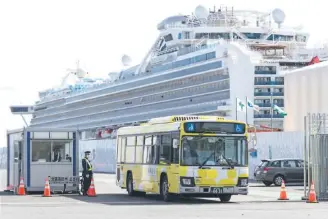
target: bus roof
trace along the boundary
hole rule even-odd
[[[245,122],[230,120],[226,120],[222,117],[214,116],[199,116],[183,115],[177,116],[171,116],[155,118],[149,120],[149,122],[141,124],[140,126],[132,126],[122,127],[118,129],[117,133],[118,135],[141,134],[149,133],[162,132],[178,131],[182,122],[190,121],[194,121],[203,122],[203,121],[218,122],[222,121],[229,122],[234,122],[243,123]]]
[[[158,124],[148,124],[148,123],[142,126],[131,126],[119,128],[117,132],[117,135],[143,134],[159,132],[165,132],[178,131],[180,127],[181,122],[174,122],[176,123]]]

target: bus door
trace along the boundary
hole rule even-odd
[[[125,156],[125,152],[126,138],[122,138],[120,135],[117,140],[117,152],[116,150],[117,156],[116,174],[116,184],[122,187],[126,186],[125,185],[124,167]]]
[[[162,139],[159,156],[159,164],[161,165],[165,165],[168,178],[170,186],[169,190],[170,192],[175,193],[179,191],[179,135],[177,134],[169,134],[165,135],[160,136]]]
[[[179,163],[180,153],[180,148],[179,139],[180,139],[178,134],[174,135],[172,135],[172,140],[171,159],[170,174],[172,179],[174,179],[174,181],[171,181],[171,185],[169,189],[170,192],[175,193],[179,193],[180,172]]]

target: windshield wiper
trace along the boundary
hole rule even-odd
[[[206,163],[215,153],[214,151],[210,156],[206,158],[204,162],[199,166],[199,169],[201,169]]]
[[[231,169],[234,169],[234,167],[226,157],[222,154],[221,155],[227,163]]]

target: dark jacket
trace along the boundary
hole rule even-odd
[[[84,175],[88,174],[92,174],[92,165],[89,160],[89,163],[87,158],[83,158],[82,161],[82,167],[83,169],[82,174]]]

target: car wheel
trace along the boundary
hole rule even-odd
[[[264,185],[267,186],[271,186],[272,182],[267,181],[263,181]]]
[[[275,176],[274,180],[274,184],[277,186],[281,186],[283,181],[285,181],[284,177],[282,175],[279,175]]]

